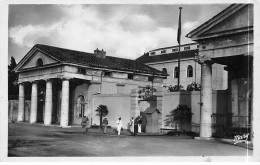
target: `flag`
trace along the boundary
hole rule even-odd
[[[178,29],[177,40],[180,45],[181,39],[181,11],[182,7],[179,7],[180,11],[179,15],[179,19]]]

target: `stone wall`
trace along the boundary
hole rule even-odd
[[[18,113],[18,100],[9,100],[8,103],[8,122],[15,122],[17,121]],[[26,122],[29,122],[30,116],[30,111],[31,101],[26,100],[25,103],[25,114],[24,112],[25,117],[24,118]]]
[[[190,131],[199,132],[200,122],[200,91],[196,91],[190,92],[183,91],[179,92],[164,92],[163,101],[163,107],[162,120],[163,122],[162,127],[167,127],[165,124],[164,120],[166,119],[166,115],[172,110],[176,108],[179,104],[186,105],[191,108],[191,112],[193,113],[191,123],[187,124],[186,123],[183,127],[186,131]],[[228,95],[226,91],[213,91],[212,101],[213,105],[213,113],[223,114],[227,112],[228,110]]]
[[[131,95],[127,94],[95,94],[99,87],[98,85],[92,84],[89,88],[86,83],[82,85],[77,87],[74,92],[72,101],[73,109],[76,110],[75,103],[78,96],[81,95],[85,96],[87,105],[85,108],[85,112],[89,117],[91,119],[92,125],[99,125],[99,118],[96,114],[95,109],[101,104],[106,105],[108,108],[109,113],[108,113],[107,117],[109,121],[109,126],[116,127],[116,122],[119,117],[121,117],[123,122],[123,128],[126,129],[130,119],[132,116],[134,117],[140,114],[140,111],[144,111],[150,107],[156,106],[158,110],[162,112],[158,119],[160,127],[167,127],[164,121],[171,110],[175,109],[179,104],[184,104],[191,108],[193,114],[191,123],[186,124],[182,127],[187,131],[199,132],[200,118],[200,91],[187,92],[185,91],[177,92],[173,92],[161,91],[157,92],[157,102],[153,101],[144,101],[138,102],[138,89],[132,90]],[[213,91],[213,95],[212,99],[213,103],[213,113],[217,113],[222,114],[226,113],[228,108],[227,99],[228,96],[226,91]],[[9,122],[17,122],[18,100],[9,100],[8,119]],[[25,121],[29,123],[30,109],[31,102],[27,100],[25,102]],[[80,119],[74,120],[73,124],[80,124]],[[83,89],[88,88],[90,92],[88,93]],[[76,112],[74,110],[74,118]]]
[[[100,104],[108,106],[107,107],[109,112],[108,113],[107,118],[109,123],[108,125],[113,127],[116,128],[116,121],[117,121],[119,117],[121,117],[123,125],[122,126],[125,130],[127,127],[128,122],[129,124],[130,118],[130,114],[131,102],[130,95],[118,94],[113,95],[109,95],[101,94],[102,95],[97,95],[93,96],[92,101],[92,116],[91,121],[92,119],[92,125],[99,125],[100,121],[99,116],[97,116],[95,111]]]

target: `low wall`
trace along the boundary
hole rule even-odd
[[[18,113],[18,100],[9,100],[8,103],[8,122],[15,122],[17,121]],[[30,116],[30,111],[31,101],[25,100],[25,104],[24,106],[25,110],[24,115],[24,121],[29,122]]]
[[[95,125],[99,125],[100,121],[99,116],[97,116],[95,111],[100,104],[105,105],[107,106],[108,110],[108,115],[106,116],[108,120],[109,124],[107,125],[114,127],[116,127],[116,122],[120,116],[123,124],[122,125],[122,126],[125,130],[127,127],[128,122],[129,124],[130,118],[130,112],[131,104],[130,95],[127,95],[119,94],[117,95],[98,95],[94,96],[92,101],[93,105],[92,118],[92,125],[97,124]]]
[[[199,132],[200,124],[200,91],[195,91],[189,92],[185,91],[175,92],[166,92],[165,90],[163,100],[163,114],[162,112],[163,123],[162,127],[168,127],[165,123],[164,121],[171,110],[175,109],[179,104],[186,105],[191,108],[191,112],[193,113],[191,123],[184,124],[183,129],[187,131]],[[213,91],[212,96],[212,104],[213,110],[212,108],[212,113],[216,113],[223,114],[227,112],[228,110],[228,96],[226,91]]]
[[[184,91],[176,92],[169,92],[165,91],[163,94],[163,103],[162,120],[163,122],[162,127],[173,127],[178,129],[179,128],[179,124],[176,123],[176,125],[170,126],[166,125],[165,120],[167,117],[165,116],[171,113],[169,112],[176,108],[179,104],[186,105],[190,108],[191,108],[191,92]],[[189,131],[191,130],[190,125],[190,123],[186,123],[188,124],[184,124],[183,127],[184,130]]]
[[[99,125],[100,121],[99,120],[99,116],[97,116],[95,111],[97,107],[101,104],[106,105],[109,112],[107,116],[109,122],[109,126],[116,127],[116,122],[119,117],[122,117],[123,126],[126,130],[128,124],[130,120],[131,103],[131,99],[130,95],[123,94],[119,94],[111,95],[99,94],[101,95],[96,95],[92,97],[91,104],[89,108],[92,110],[91,115],[91,119],[92,125]],[[200,91],[186,92],[188,91],[174,92],[170,92],[164,91],[162,99],[162,127],[167,127],[164,121],[171,110],[175,109],[179,104],[186,105],[191,108],[191,112],[193,113],[191,123],[184,124],[183,129],[187,131],[199,132],[200,118]],[[212,99],[213,103],[213,113],[217,113],[222,114],[226,113],[228,109],[228,96],[226,91],[213,91],[213,95]],[[18,100],[9,100],[8,115],[8,121],[13,122],[17,121],[18,107]],[[141,101],[138,106],[140,111],[145,111],[149,107],[156,106],[156,102],[151,102]],[[30,113],[30,109],[31,101],[25,100],[25,121],[29,123]]]

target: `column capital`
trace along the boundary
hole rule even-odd
[[[24,82],[17,82],[18,85],[24,84]]]
[[[29,83],[31,83],[38,84],[39,82],[39,80],[34,80]]]
[[[214,63],[212,59],[210,57],[203,55],[205,56],[200,56],[196,59],[194,60],[200,64],[205,64],[205,63],[209,64],[213,64]]]
[[[49,82],[53,82],[54,80],[51,78],[45,79],[46,83],[48,80]]]
[[[68,81],[73,78],[63,77],[60,79],[63,81],[64,80],[68,80]]]

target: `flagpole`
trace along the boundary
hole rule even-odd
[[[178,46],[179,49],[178,54],[178,89],[180,89],[180,52],[181,38],[181,11],[182,7],[179,7],[180,11],[179,12],[179,18],[178,33],[177,40],[179,45]]]

